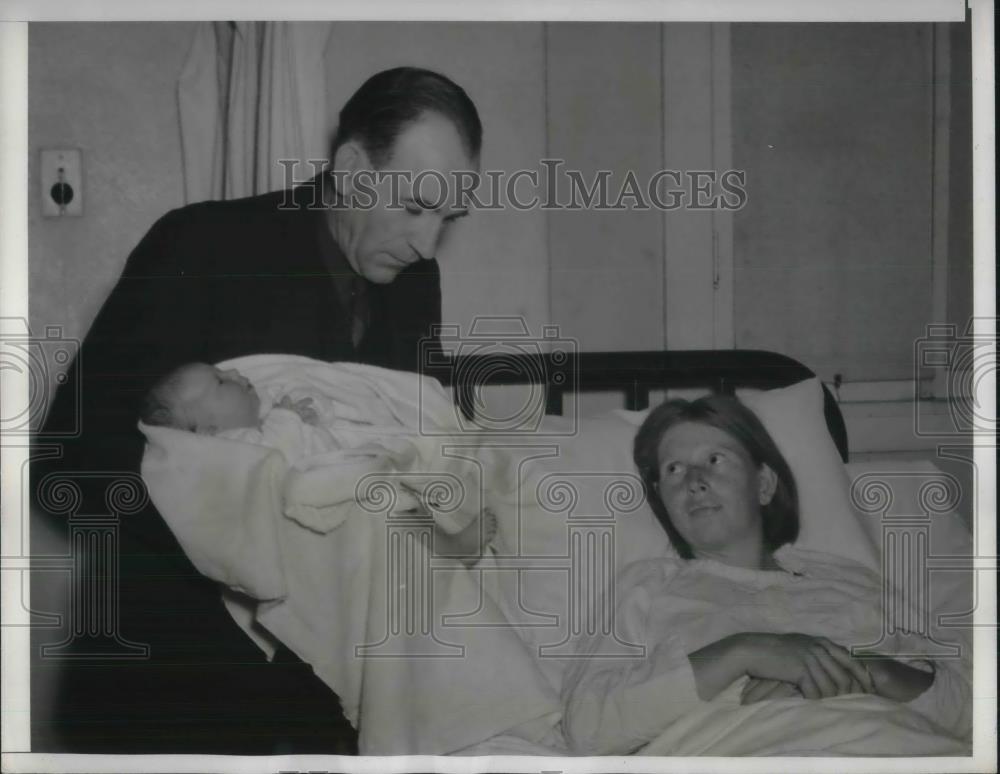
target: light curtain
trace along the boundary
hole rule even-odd
[[[279,159],[298,159],[297,180],[311,175],[310,159],[323,159],[326,154],[326,81],[322,58],[332,23],[328,22],[200,22],[178,86],[186,203],[212,199],[233,199],[286,187],[285,172]]]

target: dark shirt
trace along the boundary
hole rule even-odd
[[[350,342],[356,350],[369,326],[368,282],[353,269],[340,247],[333,237],[326,218],[317,218],[320,252],[335,291],[343,309],[347,310],[349,319],[346,327],[350,330]]]

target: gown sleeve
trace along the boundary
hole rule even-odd
[[[652,600],[663,595],[666,582],[663,563],[655,561],[637,563],[626,569],[619,578],[617,590],[620,601],[615,607],[614,627],[618,641],[641,646],[643,654],[633,657],[601,655],[602,648],[609,640],[608,636],[596,635],[585,640],[565,683],[563,729],[571,749],[577,754],[592,755],[629,753],[654,739],[673,721],[703,702],[698,695],[690,662],[679,640],[672,635],[669,617],[651,610]]]

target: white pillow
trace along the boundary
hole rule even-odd
[[[580,418],[574,434],[552,441],[558,448],[558,458],[539,460],[538,467],[546,471],[552,483],[563,480],[572,485],[577,499],[573,513],[583,516],[613,515],[616,564],[618,569],[633,561],[676,553],[665,532],[642,496],[641,482],[632,459],[632,446],[637,426],[617,412]],[[564,431],[571,419],[550,416],[544,418],[539,434]],[[608,509],[607,499],[614,500],[617,493],[619,508]],[[545,486],[540,493],[544,502]]]
[[[852,484],[852,499],[871,540],[882,551],[886,530],[896,533],[893,554],[886,554],[885,579],[909,594],[911,603],[925,617],[921,623],[908,622],[910,628],[926,631],[939,643],[969,643],[972,627],[968,625],[969,612],[975,609],[975,573],[972,568],[956,572],[956,564],[946,571],[935,571],[933,557],[949,557],[953,563],[956,557],[971,557],[975,554],[972,535],[959,509],[971,507],[971,502],[962,503],[962,486],[958,479],[927,461],[908,461],[895,460],[851,463],[845,467]],[[901,540],[900,535],[908,535],[909,541]],[[921,562],[922,553],[929,560]]]
[[[542,656],[537,662],[554,688],[559,689],[565,671],[576,651],[575,637],[605,623],[602,616],[611,606],[601,597],[623,567],[636,560],[674,554],[670,541],[647,504],[630,454],[636,427],[618,415],[580,418],[577,428],[569,417],[545,416],[539,429],[525,444],[531,454],[556,454],[535,459],[521,468],[519,480],[530,489],[524,494],[538,498],[538,506],[527,510],[537,521],[526,531],[531,538],[520,543],[519,555],[538,558],[532,571],[484,573],[484,586],[489,580],[505,587],[496,598],[517,600],[517,609],[505,608],[506,619],[518,627],[524,640]],[[567,571],[566,556],[577,549],[576,558],[584,560]],[[634,650],[622,645],[624,655],[634,655]]]
[[[852,501],[871,542],[878,548],[882,546],[885,529],[904,523],[908,526],[924,524],[930,529],[930,554],[941,556],[972,556],[972,537],[963,512],[971,503],[963,503],[963,486],[955,476],[942,470],[928,460],[893,460],[883,461],[852,462],[845,466],[852,492]]]
[[[818,379],[812,378],[788,387],[742,395],[741,400],[756,413],[790,466],[798,488],[800,511],[800,534],[795,546],[850,558],[879,571],[878,551],[861,521],[863,517],[852,508],[850,497],[850,480],[825,422],[823,389]],[[595,456],[605,459],[613,452],[621,455],[616,465],[621,469],[631,464],[631,438],[625,439],[626,433],[614,432],[602,422],[601,431],[609,441]],[[648,523],[638,519],[632,524],[622,521],[623,542],[630,545],[649,538],[643,533]],[[632,438],[648,411],[618,411],[611,413],[630,426]],[[640,547],[635,558],[644,558],[651,553]],[[582,419],[581,424],[585,427],[596,419]],[[575,450],[575,454],[584,454],[584,449]],[[653,525],[662,531],[654,518]],[[643,508],[653,518],[647,506]]]
[[[800,512],[800,535],[795,545],[802,548],[839,555],[865,564],[877,572],[880,568],[878,552],[850,501],[850,482],[843,462],[827,427],[824,411],[824,394],[820,381],[815,377],[791,386],[742,396],[741,400],[756,413],[790,466],[798,489]]]

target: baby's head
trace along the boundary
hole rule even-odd
[[[250,382],[236,370],[223,371],[205,363],[192,363],[180,367],[161,379],[150,391],[146,397],[141,416],[142,421],[149,425],[165,426],[205,434],[212,434],[224,430],[257,426],[259,419],[260,399]]]

